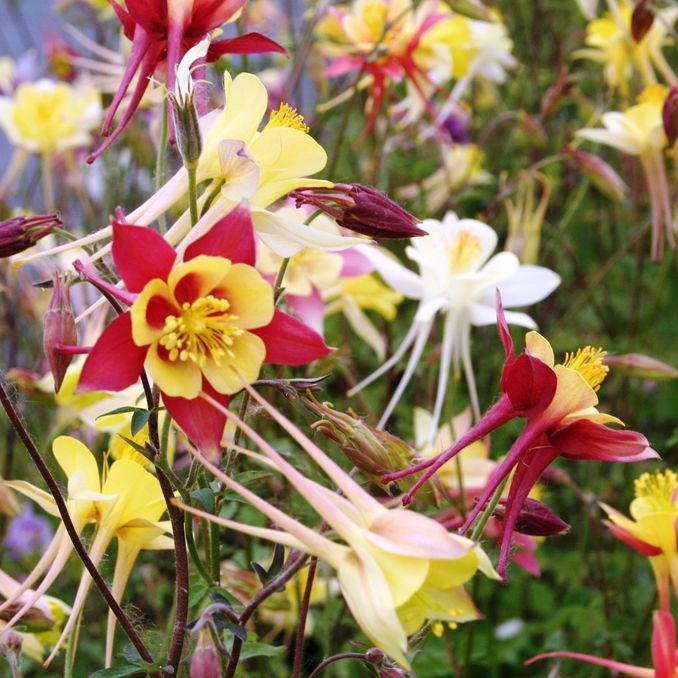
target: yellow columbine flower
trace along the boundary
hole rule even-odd
[[[649,558],[655,577],[661,609],[670,611],[669,584],[673,585],[674,592],[678,597],[678,551],[677,547],[678,531],[676,527],[678,519],[678,476],[672,471],[667,469],[662,472],[644,473],[635,482],[635,498],[630,505],[631,519],[603,503],[602,506],[608,514],[609,520],[605,522],[616,537],[643,555]]]
[[[92,454],[80,441],[68,436],[58,436],[53,443],[53,454],[68,478],[67,506],[76,530],[79,534],[89,522],[95,522],[96,530],[89,552],[90,557],[96,566],[100,562],[113,539],[117,539],[118,548],[111,591],[119,602],[135,561],[141,549],[173,549],[173,540],[163,535],[170,530],[168,522],[157,522],[165,510],[165,502],[157,478],[131,459],[116,460],[102,478],[96,460]],[[21,599],[21,607],[7,624],[6,628],[12,628],[52,584],[66,564],[72,550],[72,544],[62,523],[47,549],[28,577],[0,607],[1,611],[16,602],[44,574],[42,582],[26,600]],[[52,660],[78,619],[91,583],[90,574],[84,571],[73,605],[73,610],[47,662]],[[50,494],[24,481],[12,481],[5,484],[36,502],[51,515],[59,515],[54,499]],[[113,613],[109,611],[106,640],[106,667],[111,665],[115,624]]]

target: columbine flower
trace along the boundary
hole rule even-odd
[[[650,199],[652,218],[652,233],[651,254],[654,261],[663,257],[664,233],[672,250],[676,247],[675,235],[678,225],[673,219],[670,192],[663,154],[664,150],[667,146],[667,137],[663,127],[662,110],[667,93],[666,87],[658,85],[645,90],[639,98],[639,103],[622,112],[616,111],[603,114],[602,121],[605,129],[586,128],[578,131],[577,135],[585,139],[610,146],[628,154],[638,156],[643,167]]]
[[[630,506],[631,520],[608,505],[602,505],[610,518],[606,523],[613,534],[630,547],[649,558],[655,577],[661,610],[670,611],[669,583],[670,581],[678,598],[678,557],[676,521],[678,520],[678,478],[674,472],[668,469],[661,473],[644,473],[635,482],[635,497]]]
[[[168,524],[157,522],[165,510],[165,502],[157,479],[140,465],[127,459],[115,461],[102,479],[93,455],[81,442],[68,436],[60,436],[53,441],[54,456],[68,478],[67,507],[76,530],[79,534],[88,523],[95,522],[97,528],[88,554],[96,565],[100,562],[113,539],[117,537],[118,549],[111,591],[119,602],[135,561],[141,549],[173,549],[173,541],[163,534],[169,530]],[[7,624],[6,629],[10,629],[53,583],[67,562],[73,547],[62,523],[58,528],[52,541],[31,573],[0,607],[0,611],[15,603],[23,593],[44,575],[42,581]],[[73,610],[47,662],[51,661],[79,618],[91,583],[90,574],[84,571],[73,604]],[[55,516],[59,515],[54,499],[49,494],[25,481],[8,481],[7,485],[38,503],[45,511]],[[115,617],[109,611],[106,641],[106,667],[111,663],[115,626]]]
[[[618,418],[599,412],[595,407],[598,403],[596,392],[609,370],[603,363],[604,351],[589,346],[567,355],[564,363],[556,365],[552,347],[545,338],[533,330],[526,335],[526,352],[515,357],[511,336],[500,304],[498,318],[499,333],[506,353],[506,360],[501,379],[502,396],[468,432],[456,441],[452,447],[436,457],[416,465],[408,470],[382,477],[382,481],[391,481],[418,471],[426,471],[402,499],[407,504],[422,484],[426,482],[449,460],[468,445],[480,439],[513,418],[524,417],[528,421],[506,456],[500,463],[475,506],[469,513],[462,532],[468,529],[504,479],[515,469],[505,507],[502,542],[498,570],[502,575],[505,571],[511,535],[522,506],[530,491],[543,472],[558,455],[572,459],[629,462],[658,458],[645,437],[639,432],[607,428],[608,423],[623,424]]]
[[[410,667],[406,657],[407,635],[416,632],[427,619],[457,622],[476,619],[478,614],[462,586],[479,569],[489,576],[495,576],[485,553],[471,541],[447,532],[439,523],[422,515],[402,509],[389,510],[367,493],[295,426],[246,384],[249,393],[296,441],[337,486],[342,494],[336,494],[301,474],[252,429],[227,410],[223,410],[264,452],[263,462],[281,472],[345,543],[337,543],[295,520],[228,477],[201,455],[195,457],[227,487],[236,492],[279,526],[281,530],[257,527],[220,518],[186,506],[182,508],[224,526],[316,555],[336,569],[339,586],[352,614],[369,639],[404,667]],[[222,409],[219,403],[210,399],[211,404]]]
[[[531,664],[537,661],[550,658],[566,658],[575,659],[607,668],[614,672],[638,678],[674,678],[678,669],[676,638],[676,624],[670,613],[661,609],[653,612],[653,629],[651,649],[653,668],[645,668],[595,656],[572,652],[563,651],[544,653],[532,658],[526,664]]]
[[[55,228],[62,226],[63,221],[55,214],[48,215],[18,216],[0,221],[0,258],[8,257],[21,252],[33,246],[39,240],[50,233]]]
[[[113,258],[128,291],[121,296],[131,307],[108,326],[93,348],[84,365],[79,384],[79,390],[121,390],[135,383],[144,367],[161,391],[164,405],[177,424],[197,443],[215,455],[222,436],[225,418],[198,398],[204,390],[223,402],[243,387],[234,367],[249,381],[255,380],[263,363],[294,365],[304,364],[328,354],[329,350],[320,336],[295,319],[275,309],[272,288],[255,269],[255,245],[250,216],[245,207],[237,207],[204,235],[190,244],[180,257],[155,230],[124,224],[114,224]]]
[[[102,131],[103,135],[109,137],[87,161],[92,162],[109,147],[132,117],[148,85],[149,80],[160,63],[165,63],[168,90],[174,88],[175,70],[184,55],[189,49],[233,17],[241,8],[246,0],[226,0],[222,2],[211,0],[157,0],[151,3],[127,2],[124,8],[115,0],[110,1],[122,25],[126,37],[132,41],[132,50],[118,90],[107,112]],[[274,41],[258,33],[253,33],[233,38],[213,41],[206,58],[210,61],[218,59],[221,55],[231,53],[257,53],[273,51],[284,53],[284,49]],[[116,128],[111,132],[113,119],[135,75],[139,76],[126,110]]]
[[[419,266],[419,276],[373,247],[364,246],[358,249],[371,261],[387,283],[407,297],[420,300],[420,304],[413,323],[400,346],[381,367],[355,387],[353,393],[363,388],[395,365],[413,344],[413,348],[404,374],[381,418],[379,427],[386,423],[412,376],[439,312],[444,315],[442,349],[432,431],[437,430],[451,367],[462,362],[475,413],[480,416],[470,355],[470,329],[472,325],[487,325],[496,322],[497,316],[494,304],[495,289],[499,288],[511,307],[531,304],[548,296],[559,284],[560,278],[549,269],[532,266],[521,266],[515,254],[503,252],[486,261],[497,245],[497,235],[493,229],[479,221],[459,218],[450,211],[442,221],[427,220],[421,225],[430,235],[412,240],[405,254]],[[508,312],[508,322],[534,328],[535,322],[524,313]]]

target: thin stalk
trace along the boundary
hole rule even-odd
[[[156,191],[160,189],[165,182],[166,164],[167,149],[169,141],[168,104],[166,101],[162,107],[162,112],[161,127],[158,153],[156,158],[155,177],[155,185]],[[158,217],[159,228],[161,233],[165,233],[167,229],[166,218],[164,213]]]
[[[354,659],[364,661],[368,661],[364,653],[350,652],[337,654],[322,661],[311,673],[308,678],[317,678],[327,668],[334,663],[340,661],[347,659]]]
[[[482,534],[487,523],[498,503],[502,495],[508,480],[509,476],[506,476],[499,485],[487,506],[479,516],[470,535],[470,539],[477,542]]]
[[[4,386],[4,376],[0,381],[0,400],[14,429],[17,433],[47,486],[54,499],[62,521],[77,554],[129,639],[143,660],[153,664],[154,659],[139,636],[133,625],[116,600],[99,572],[89,556],[73,524],[65,501],[58,485],[48,468],[40,452],[31,438],[12,402]]]
[[[301,678],[302,672],[303,651],[305,631],[314,581],[317,569],[318,557],[311,557],[306,584],[299,612],[299,619],[296,636],[292,674],[292,678]]]
[[[46,212],[53,212],[55,208],[54,186],[52,178],[53,168],[53,157],[51,153],[47,152],[41,156],[41,175],[44,205]]]
[[[186,166],[188,177],[189,202],[191,225],[195,226],[199,218],[197,192],[197,168],[194,166]]]

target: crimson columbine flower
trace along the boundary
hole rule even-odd
[[[110,106],[103,124],[102,134],[109,137],[87,161],[91,163],[109,147],[132,117],[146,90],[149,80],[160,63],[166,62],[167,89],[172,91],[174,86],[175,70],[185,53],[193,46],[227,21],[245,4],[245,0],[125,0],[124,7],[115,0],[109,0],[122,25],[125,36],[132,41],[132,50],[118,90]],[[284,48],[274,41],[258,33],[250,33],[238,37],[212,41],[207,56],[207,61],[214,61],[226,53],[245,54],[275,51],[285,53]],[[138,79],[125,112],[116,128],[110,133],[113,119],[135,75]]]
[[[606,352],[589,346],[567,355],[563,364],[555,364],[553,349],[547,340],[534,330],[526,334],[526,351],[519,356],[515,355],[512,340],[498,294],[498,330],[506,355],[501,381],[502,396],[468,432],[446,451],[407,470],[382,476],[382,482],[390,482],[415,472],[425,471],[403,498],[403,503],[409,503],[416,492],[450,459],[470,444],[482,438],[511,419],[525,417],[527,423],[506,456],[499,464],[474,508],[470,511],[461,532],[465,533],[504,479],[515,469],[505,506],[500,557],[497,571],[503,575],[506,567],[511,535],[530,491],[546,468],[560,455],[573,459],[628,462],[659,458],[644,436],[639,432],[607,428],[608,423],[624,424],[618,418],[598,412],[596,391],[610,369],[602,362]]]
[[[193,441],[208,453],[216,453],[226,418],[200,397],[203,392],[223,403],[242,387],[242,380],[255,381],[263,363],[301,365],[327,355],[330,350],[319,335],[297,320],[275,308],[272,288],[255,269],[255,243],[250,214],[244,206],[238,206],[179,254],[157,233],[148,228],[118,223],[113,224],[113,257],[119,273],[129,292],[118,293],[131,307],[108,326],[93,348],[83,367],[79,385],[80,391],[99,390],[119,391],[135,383],[144,367],[161,392],[163,403],[172,417]]]

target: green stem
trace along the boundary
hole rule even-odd
[[[160,189],[165,182],[165,175],[167,148],[169,141],[168,106],[168,102],[164,102],[162,108],[162,112],[161,129],[158,152],[156,159],[155,176],[155,185],[156,191]],[[165,213],[158,217],[158,222],[161,233],[166,232],[167,228]]]
[[[197,196],[197,168],[193,166],[185,166],[188,174],[189,202],[191,221],[192,226],[195,226],[199,218]]]
[[[509,476],[506,476],[497,488],[488,505],[480,515],[474,526],[470,539],[477,542],[482,534],[487,523],[498,503],[502,495],[509,478]]]

